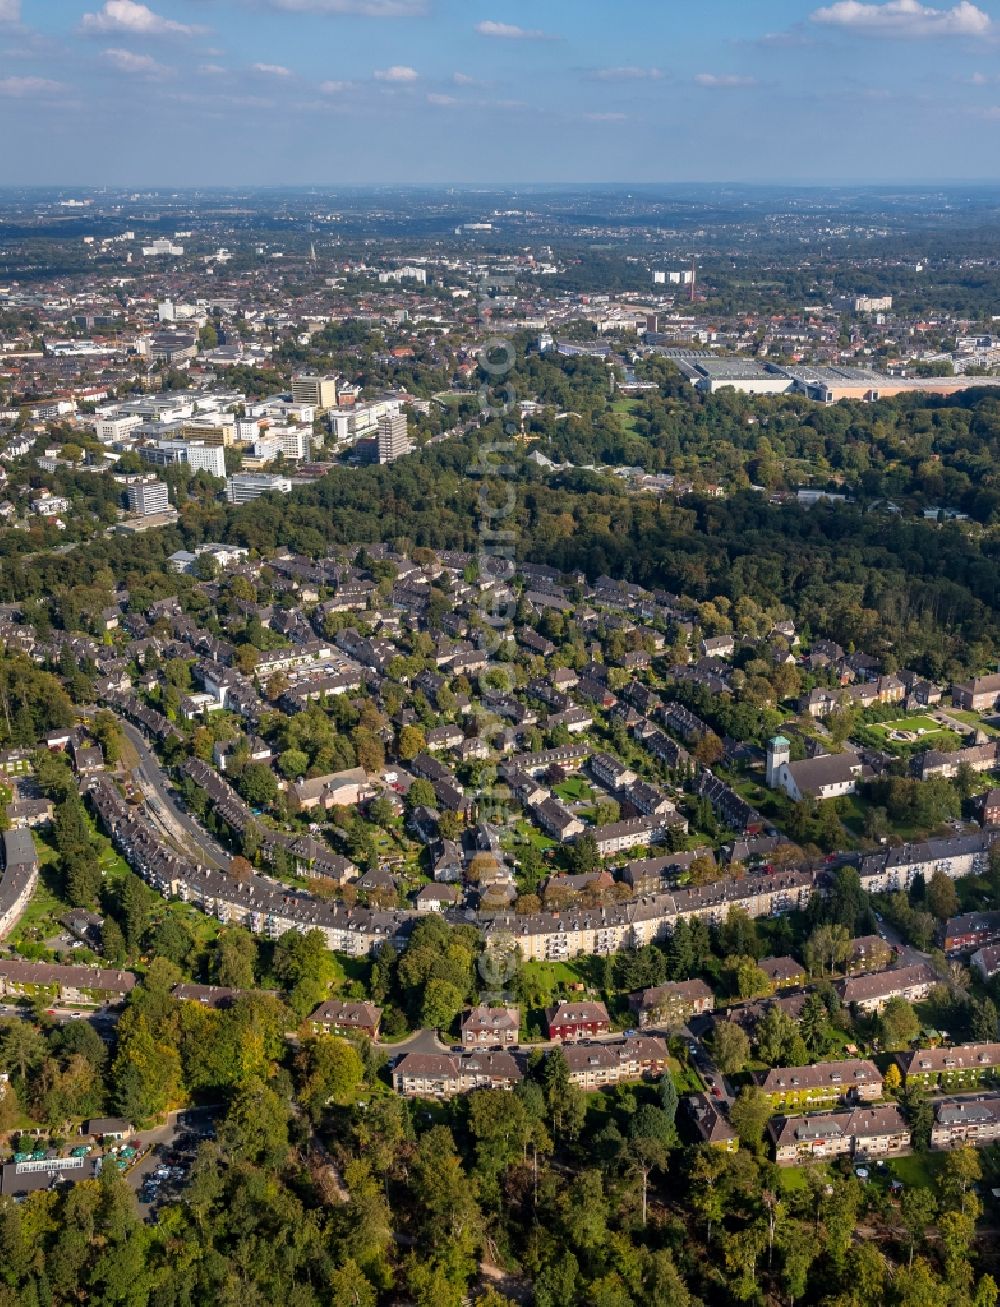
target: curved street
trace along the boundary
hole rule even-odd
[[[178,843],[207,866],[223,870],[229,865],[230,857],[177,801],[172,794],[170,783],[160,764],[140,731],[116,713],[124,734],[140,760],[134,770],[135,779],[146,792],[156,817]]]

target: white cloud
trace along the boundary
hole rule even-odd
[[[226,74],[228,70],[223,66],[217,64],[207,63],[198,66],[197,71],[199,74],[207,76],[218,76]]]
[[[800,48],[810,46],[816,42],[799,28],[799,24],[786,31],[768,32],[749,41],[740,42],[744,44],[750,44],[766,48]]]
[[[752,77],[730,74],[715,74],[702,72],[696,75],[693,81],[700,86],[711,88],[741,88],[752,87],[756,85],[756,80]]]
[[[11,76],[4,78],[0,78],[0,96],[8,98],[25,98],[57,95],[63,93],[66,89],[61,83],[44,78],[29,76]]]
[[[866,32],[875,35],[915,38],[957,36],[983,36],[992,26],[990,17],[969,0],[962,0],[951,8],[939,9],[921,4],[919,0],[888,0],[884,3],[864,3],[860,0],[837,0],[835,4],[815,10],[810,17],[814,23]]]
[[[544,40],[551,39],[547,33],[538,29],[527,29],[516,25],[488,20],[483,20],[476,25],[475,31],[482,36],[493,38],[517,40]]]
[[[329,96],[334,96],[342,94],[352,89],[353,84],[349,81],[327,80],[320,84],[319,89],[321,94]]]
[[[119,48],[110,48],[103,51],[102,58],[120,72],[155,79],[169,76],[172,70],[162,65],[150,56]]]
[[[428,93],[426,97],[427,103],[439,107],[452,107],[457,105],[461,102],[455,97],[439,93]]]
[[[105,34],[125,34],[148,37],[171,36],[191,36],[204,32],[204,28],[180,23],[157,14],[147,6],[135,0],[107,0],[98,13],[84,13],[81,22],[81,30],[86,33]]]
[[[16,23],[20,22],[21,14],[21,0],[0,0],[0,23]]]
[[[458,86],[464,86],[469,87],[476,86],[480,84],[476,78],[461,72],[455,72],[452,77],[454,84]]]
[[[251,71],[264,75],[282,78],[290,77],[292,74],[290,69],[282,65],[258,62],[251,65]]]
[[[411,83],[417,80],[419,76],[416,70],[411,67],[399,65],[395,65],[385,69],[375,71],[373,75],[374,79],[381,82],[396,83]]]
[[[423,15],[427,10],[426,0],[265,0],[270,8],[289,13],[352,14],[377,18],[410,17]]]
[[[597,80],[612,81],[656,80],[661,79],[664,73],[657,67],[619,66],[615,67],[600,68],[594,71],[593,75]]]
[[[627,115],[619,112],[594,112],[584,114],[585,120],[596,123],[622,123],[627,121]]]

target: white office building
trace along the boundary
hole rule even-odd
[[[236,505],[251,502],[264,494],[274,492],[285,494],[290,493],[293,484],[289,478],[273,474],[238,473],[227,479],[227,498],[229,502]]]
[[[390,464],[411,451],[412,447],[407,430],[408,424],[405,414],[384,414],[378,421],[378,460],[380,464]]]
[[[168,466],[186,462],[193,472],[203,470],[215,477],[222,479],[226,477],[225,452],[221,445],[208,445],[198,441],[166,440],[138,447],[137,451],[142,460],[156,466]]]
[[[168,486],[153,476],[131,478],[126,485],[126,501],[130,511],[141,516],[150,516],[166,512],[169,508]]]

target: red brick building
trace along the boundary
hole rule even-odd
[[[599,1002],[585,1001],[581,1002],[561,1002],[546,1011],[549,1038],[553,1040],[570,1041],[593,1037],[606,1032],[610,1029],[610,1020],[604,1004]]]

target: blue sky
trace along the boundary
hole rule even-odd
[[[625,181],[868,182],[996,180],[1000,130],[1000,0],[827,0],[374,0],[0,0],[0,184],[184,185],[409,182]]]

